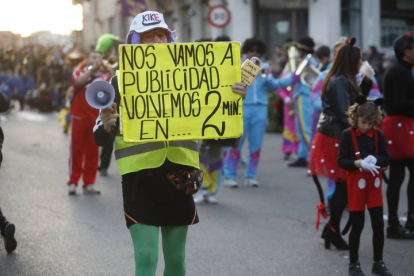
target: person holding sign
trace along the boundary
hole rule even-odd
[[[253,81],[249,87],[246,100],[243,103],[243,114],[244,126],[243,135],[240,140],[237,148],[233,148],[228,151],[226,156],[224,169],[225,179],[225,185],[232,187],[238,187],[237,176],[237,167],[240,159],[242,146],[247,136],[249,143],[249,154],[247,168],[245,174],[245,184],[254,187],[258,187],[259,183],[256,178],[256,174],[259,162],[262,143],[266,129],[267,111],[268,97],[267,93],[273,90],[273,78],[270,67],[267,63],[261,62],[262,72]],[[242,53],[245,54],[247,59],[252,59],[254,56],[259,58],[266,53],[266,46],[263,41],[255,37],[246,40],[242,47]]]
[[[197,149],[197,141],[191,140],[182,140],[128,143],[124,142],[125,134],[125,128],[121,136],[120,123],[127,119],[119,119],[118,108],[121,98],[120,91],[122,87],[118,85],[118,77],[114,76],[110,81],[115,91],[115,100],[110,106],[101,110],[94,129],[95,144],[104,145],[115,138],[115,155],[122,180],[123,199],[126,224],[129,229],[134,246],[136,275],[155,275],[158,261],[158,249],[159,231],[161,230],[163,251],[165,263],[164,276],[172,275],[177,276],[186,275],[185,250],[188,226],[199,222],[198,216],[193,197],[174,187],[168,179],[168,175],[173,171],[177,175],[181,172],[189,172],[199,168],[199,155]],[[127,44],[135,45],[169,43],[175,42],[174,37],[164,20],[163,14],[152,11],[147,11],[137,15],[132,22],[126,40]],[[232,87],[232,91],[244,99],[246,95],[246,85],[237,81]],[[177,177],[178,184],[185,185],[184,181]],[[157,57],[157,53],[153,52],[151,57]],[[124,102],[122,108],[126,108]]]
[[[114,58],[115,52],[117,55],[117,49],[120,42],[120,38],[112,34],[107,33],[100,36],[96,46],[94,50],[102,54],[103,62],[110,71],[111,75],[113,75],[115,70],[118,66],[118,62],[116,58]],[[108,176],[108,168],[109,168],[113,150],[113,142],[109,143],[109,144],[102,146],[100,156],[100,160],[99,171],[102,176]]]

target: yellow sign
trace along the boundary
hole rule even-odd
[[[243,63],[241,67],[242,77],[242,82],[249,86],[254,80],[258,73],[259,73],[261,69],[262,68],[258,66],[250,60],[248,59],[246,59],[244,63]]]
[[[241,81],[240,56],[240,44],[235,42],[220,42],[216,43],[180,43],[141,45],[120,45],[120,53],[118,77],[118,82],[121,99],[120,114],[122,119],[121,128],[125,142],[162,141],[190,139],[230,138],[241,136],[243,129],[241,96],[232,92],[231,86]]]

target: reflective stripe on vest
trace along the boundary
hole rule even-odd
[[[199,168],[199,158],[197,145],[197,141],[193,140],[188,140],[164,142],[125,143],[123,141],[122,136],[115,136],[115,155],[120,175],[123,175],[128,173],[135,172],[145,169],[156,168],[161,166],[165,161],[167,157],[171,162],[188,166]]]

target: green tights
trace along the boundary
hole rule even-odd
[[[159,227],[161,228],[162,238],[162,245],[165,263],[164,276],[183,276],[186,274],[185,255],[186,238],[187,236],[188,226],[173,226],[169,227],[165,226],[160,227],[147,225],[138,223],[133,225],[129,228],[134,246],[136,276],[155,276],[158,260]]]

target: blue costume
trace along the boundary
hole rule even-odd
[[[0,74],[0,90],[10,99],[15,91],[16,87],[16,81],[11,77],[5,74]]]
[[[256,174],[260,156],[261,147],[266,129],[267,113],[268,97],[267,92],[272,91],[274,79],[271,72],[270,67],[267,63],[262,62],[261,67],[267,71],[267,77],[262,76],[259,74],[247,89],[247,94],[246,98],[243,102],[243,134],[236,149],[231,149],[226,152],[224,171],[226,179],[236,179],[237,175],[237,166],[240,159],[240,152],[246,137],[248,137],[249,143],[249,155],[247,163],[247,168],[245,174],[245,178],[256,178]]]
[[[298,136],[299,144],[298,157],[306,160],[308,156],[311,139],[311,120],[312,108],[310,100],[311,89],[307,86],[305,84],[301,83],[299,78],[292,73],[288,76],[281,79],[273,80],[273,84],[275,88],[286,87],[290,85],[295,85],[294,90],[295,112],[295,118],[296,132]],[[311,64],[318,68],[318,64],[313,55],[310,59]]]

